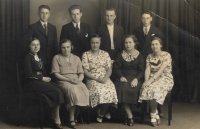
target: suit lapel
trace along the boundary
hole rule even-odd
[[[107,38],[110,39],[110,36],[107,25],[105,24],[102,29]]]
[[[80,26],[80,36],[79,37],[85,36],[84,35],[84,26],[81,21]]]
[[[40,21],[37,22],[37,27],[40,32],[45,36],[47,37],[45,30],[42,25]]]
[[[52,26],[48,23],[47,27],[48,31],[48,36],[47,34],[48,39],[52,38],[53,34],[54,36],[53,32],[55,31],[52,30]]]
[[[117,40],[116,37],[117,37],[117,32],[120,32],[118,31],[118,27],[114,24],[114,31],[113,31],[114,34],[113,34],[113,42],[114,42],[114,46],[115,48],[120,48],[120,46],[118,46],[119,44],[118,45],[116,40]],[[118,46],[118,47],[117,46]]]

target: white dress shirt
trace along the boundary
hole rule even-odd
[[[111,49],[115,49],[114,44],[113,38],[114,34],[113,36],[114,32],[114,24],[112,25],[107,25],[110,37],[111,43]]]

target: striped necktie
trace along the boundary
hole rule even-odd
[[[78,36],[80,34],[80,30],[78,26],[78,24],[76,24],[76,28]]]
[[[45,24],[44,23],[44,28],[47,36],[48,32],[47,25]]]

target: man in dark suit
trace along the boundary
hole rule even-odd
[[[152,25],[151,26],[152,17],[151,13],[147,11],[146,11],[144,12],[143,12],[141,16],[141,20],[143,25],[134,29],[133,33],[137,38],[139,43],[138,46],[138,50],[143,54],[145,58],[149,55],[148,54],[152,53],[151,45],[151,41],[152,37],[157,36],[155,37],[159,37],[163,40],[164,38],[163,34],[159,29]]]
[[[124,42],[124,32],[122,27],[118,25],[114,24],[114,21],[116,17],[115,10],[114,8],[109,8],[105,10],[105,14],[106,24],[98,28],[98,34],[101,38],[101,44],[100,48],[108,52],[112,60],[115,60],[118,53],[122,51],[123,50]]]
[[[27,31],[23,37],[22,40],[22,53],[24,54],[29,52],[28,49],[28,45],[30,41],[30,38],[34,37],[35,38],[39,39],[41,48],[38,54],[40,54],[40,55],[43,59],[47,73],[48,74],[50,74],[51,70],[52,59],[54,55],[58,53],[58,49],[57,34],[56,27],[48,22],[48,20],[50,16],[50,7],[46,5],[41,5],[40,7],[39,5],[38,11],[39,21],[35,23],[30,25]]]
[[[72,52],[74,54],[82,58],[82,53],[90,49],[89,41],[92,33],[89,25],[85,23],[81,22],[82,13],[81,6],[77,5],[72,5],[68,10],[70,14],[70,16],[72,20],[73,21],[63,26],[62,27],[60,38],[60,40],[67,39],[71,40],[72,44],[73,44],[74,48]]]
[[[161,38],[163,42],[163,46],[165,46],[164,43],[164,36],[162,32],[157,28],[155,26],[151,25],[152,19],[152,14],[150,12],[146,11],[144,11],[141,16],[141,20],[143,25],[134,29],[133,33],[137,38],[139,43],[138,46],[138,50],[144,55],[145,59],[146,59],[146,58],[149,54],[153,52],[151,48],[151,42],[152,38],[156,36],[156,37],[160,37]],[[163,114],[161,109],[161,105],[158,104],[158,109],[157,107],[160,117],[163,117]]]

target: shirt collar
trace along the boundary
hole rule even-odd
[[[112,29],[114,26],[114,24],[110,25],[107,24],[107,27]]]
[[[148,32],[149,30],[151,25],[147,26],[148,27],[143,26],[143,30],[145,30],[145,28],[147,28]]]
[[[48,22],[44,22],[40,20],[40,21],[43,27],[44,25],[45,23],[47,27]]]
[[[80,28],[80,22],[78,23],[76,23],[72,22],[75,28],[76,28],[76,24],[78,24],[79,30]]]

